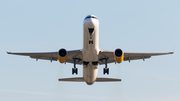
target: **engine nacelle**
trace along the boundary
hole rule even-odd
[[[117,63],[121,63],[123,61],[124,57],[124,52],[120,49],[119,48],[115,50],[114,54],[114,58]]]
[[[64,49],[60,49],[58,52],[58,59],[60,63],[62,63],[66,62],[67,56],[67,51]]]

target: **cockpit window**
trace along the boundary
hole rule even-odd
[[[84,19],[93,18],[98,19],[94,16],[88,16]]]
[[[96,17],[92,16],[92,18],[96,18],[97,19]]]
[[[91,18],[91,16],[90,16],[88,16],[84,19]]]

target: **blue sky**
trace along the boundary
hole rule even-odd
[[[0,2],[0,57],[0,101],[70,101],[74,100],[83,101],[107,101],[111,100],[118,101],[180,101],[180,67],[179,63],[180,49],[180,15],[179,11],[180,7],[180,0],[171,0],[116,0],[112,1],[106,0],[93,0],[89,1],[81,0],[72,1],[68,0],[53,0],[49,1],[45,0],[32,0],[28,1],[18,0],[5,0]],[[95,82],[91,87],[83,83],[58,82],[58,78],[69,77],[82,77],[82,66],[77,66],[79,71],[79,75],[71,75],[72,64],[61,64],[58,62],[53,62],[41,60],[37,61],[28,57],[8,55],[7,56],[6,51],[20,52],[46,52],[57,51],[61,48],[64,48],[68,50],[77,49],[81,49],[83,44],[83,19],[90,14],[96,15],[100,23],[100,49],[113,51],[117,48],[121,48],[124,52],[166,52],[173,51],[175,46],[175,53],[172,55],[153,57],[144,61],[143,60],[139,60],[128,62],[123,62],[120,64],[108,64],[110,71],[110,75],[103,75],[102,72],[104,65],[99,66],[99,77],[112,77],[122,79],[122,82],[116,83],[99,83]]]

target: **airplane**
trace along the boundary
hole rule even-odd
[[[74,68],[72,68],[72,74],[78,74],[78,68],[76,68],[76,64],[84,66],[83,67],[83,77],[69,78],[62,78],[58,80],[61,81],[68,81],[81,82],[85,82],[88,84],[86,85],[91,85],[95,82],[106,82],[121,81],[121,79],[113,78],[98,78],[98,65],[105,65],[105,68],[103,68],[103,74],[109,74],[109,68],[107,68],[107,64],[110,63],[120,63],[123,61],[128,61],[142,59],[144,60],[151,57],[152,56],[163,55],[172,54],[175,52],[159,53],[147,53],[123,52],[123,50],[119,48],[115,49],[115,51],[107,51],[99,49],[99,21],[95,15],[89,15],[85,17],[83,24],[83,49],[77,50],[71,50],[67,51],[66,49],[62,48],[58,51],[54,52],[49,52],[21,53],[7,52],[7,54],[21,55],[26,56],[30,56],[30,58],[36,59],[36,61],[39,59],[54,61],[58,61],[61,63],[70,63],[74,64]]]

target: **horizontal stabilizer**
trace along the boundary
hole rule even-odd
[[[63,78],[58,80],[61,81],[66,81],[79,82],[84,82],[85,81],[83,77],[78,77],[76,78]]]
[[[61,81],[65,81],[78,82],[85,82],[84,78],[82,77],[78,77],[76,78],[63,78],[58,80]],[[97,78],[95,82],[108,82],[121,81],[121,79],[109,78]]]
[[[96,82],[108,82],[121,81],[121,79],[109,78],[98,78],[97,77]]]

